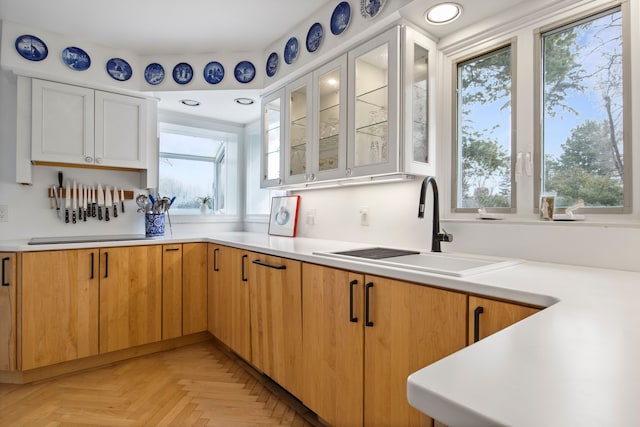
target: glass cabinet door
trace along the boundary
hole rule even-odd
[[[261,187],[263,188],[282,184],[281,173],[281,153],[284,136],[282,130],[282,125],[283,119],[281,107],[284,94],[284,89],[264,97],[262,104],[262,115],[263,143],[261,165]]]
[[[293,83],[287,87],[287,98],[289,102],[288,117],[288,126],[285,144],[287,147],[287,153],[285,159],[285,183],[295,183],[304,182],[309,179],[308,172],[308,166],[310,162],[311,125],[310,124],[312,109],[311,110],[312,100],[311,87],[310,82],[311,76],[309,75]]]
[[[347,57],[344,55],[329,63],[314,72],[313,86],[316,91],[314,109],[315,107],[314,133],[313,140],[318,143],[313,147],[312,165],[312,180],[340,178],[345,176],[346,166],[346,120],[347,104],[346,100],[347,70]]]
[[[351,94],[350,116],[353,118],[348,150],[348,167],[354,175],[366,175],[398,171],[398,105],[399,101],[398,80],[399,53],[398,44],[400,27],[396,27],[353,50],[349,55],[350,88]]]
[[[435,51],[435,42],[410,27],[405,27],[404,46],[405,51],[404,66],[405,95],[404,102],[404,134],[405,154],[404,167],[406,172],[421,175],[435,175],[435,143],[434,126],[428,126],[434,122],[434,109],[430,104],[432,100],[430,82],[433,75],[433,61],[428,60],[430,53]]]

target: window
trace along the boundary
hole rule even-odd
[[[500,210],[515,208],[512,173],[512,101],[512,57],[511,46],[507,46],[456,64],[456,139],[454,160],[456,159],[453,187],[456,193],[452,199],[454,209],[460,211],[482,208],[496,208]]]
[[[200,206],[204,200],[211,212],[219,214],[235,214],[235,207],[229,205],[227,198],[228,190],[227,180],[229,169],[228,153],[230,143],[237,140],[236,134],[192,127],[164,124],[160,125],[159,156],[159,192],[161,196],[176,197],[171,211],[179,215],[190,215],[201,214]]]
[[[602,213],[622,212],[622,208],[630,206],[629,175],[630,162],[629,147],[624,137],[624,99],[622,16],[621,8],[617,7],[569,24],[541,33],[542,64],[540,153],[538,159],[541,163],[538,194],[555,194],[557,207],[566,207],[581,203]]]

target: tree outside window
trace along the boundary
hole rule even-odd
[[[542,153],[542,193],[556,193],[556,206],[565,207],[573,205],[582,199],[586,207],[608,208],[625,206],[624,193],[625,180],[623,126],[623,75],[622,44],[622,14],[619,7],[542,34]]]
[[[511,101],[512,95],[511,72],[511,46],[502,48],[457,64],[457,182],[455,187],[457,192],[456,205],[457,209],[480,208],[510,208],[514,205],[512,197],[512,174]]]

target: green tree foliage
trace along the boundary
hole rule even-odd
[[[459,138],[459,145],[462,174],[458,184],[461,195],[459,207],[467,208],[488,207],[511,207],[511,170],[510,153],[502,147],[495,136],[500,124],[485,129],[485,124],[474,122],[470,117],[475,113],[495,103],[501,111],[511,107],[511,48],[504,48],[460,64],[459,69],[459,107],[461,111],[459,119],[462,123]]]

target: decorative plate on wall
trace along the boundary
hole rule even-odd
[[[144,75],[146,82],[152,85],[156,85],[161,83],[164,79],[165,75],[165,71],[162,65],[155,63],[151,63],[145,68]]]
[[[273,77],[276,73],[278,69],[279,63],[279,57],[277,53],[276,52],[272,52],[269,56],[267,60],[266,67],[266,72],[268,77]]]
[[[330,24],[331,31],[334,35],[338,35],[344,32],[348,26],[350,22],[351,14],[351,7],[348,1],[343,1],[336,6],[332,14]]]
[[[38,37],[31,35],[21,35],[15,39],[15,50],[24,58],[31,61],[43,61],[48,55],[48,49],[45,43]]]
[[[68,47],[63,50],[61,57],[64,63],[70,68],[74,70],[81,71],[87,70],[91,64],[91,60],[89,56],[83,49],[76,47]]]
[[[173,78],[176,83],[183,85],[188,83],[192,80],[193,76],[193,71],[192,67],[188,64],[183,62],[176,65],[173,69]]]
[[[306,42],[306,47],[308,52],[315,52],[319,47],[322,41],[324,32],[322,25],[316,21],[310,28],[307,35]]]
[[[364,18],[373,18],[377,16],[384,7],[386,3],[386,0],[361,0],[361,13]]]
[[[205,67],[203,72],[204,78],[208,83],[213,84],[218,84],[223,80],[225,72],[224,68],[221,63],[214,61],[208,63]]]
[[[299,49],[299,45],[297,37],[291,37],[287,42],[285,46],[284,53],[284,59],[287,64],[293,63],[297,57]]]
[[[111,58],[106,65],[106,69],[110,76],[116,80],[121,81],[125,81],[130,79],[132,75],[132,69],[128,62],[123,59],[119,58]]]
[[[249,83],[254,79],[256,72],[255,66],[251,62],[247,61],[240,61],[236,66],[234,70],[234,74],[237,81],[241,83]]]

